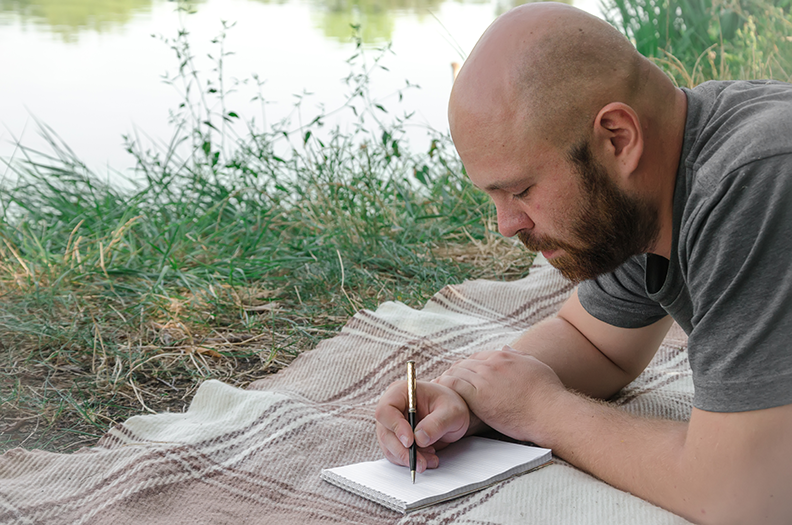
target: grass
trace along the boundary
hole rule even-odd
[[[655,59],[679,85],[691,87],[708,80],[753,79],[771,78],[786,81],[792,80],[792,0],[603,0],[602,7],[606,19],[629,37],[643,55]]]
[[[322,117],[303,127],[285,121],[261,130],[226,107],[232,89],[222,83],[222,34],[214,66],[218,77],[210,82],[197,73],[186,33],[166,42],[175,50],[181,69],[167,80],[181,91],[185,102],[172,116],[175,134],[169,145],[150,147],[128,136],[128,149],[137,160],[140,183],[125,189],[102,182],[50,131],[51,154],[22,150],[24,157],[10,165],[15,183],[1,187],[2,219],[0,223],[0,407],[0,451],[16,446],[66,452],[95,441],[109,426],[139,412],[183,411],[200,382],[211,377],[242,387],[287,365],[295,356],[336,333],[355,311],[395,299],[418,308],[444,285],[475,277],[506,279],[527,275],[532,257],[494,233],[494,212],[486,197],[469,184],[447,136],[436,133],[427,152],[411,152],[404,141],[407,116],[397,117],[368,91],[369,78],[380,70],[386,51],[374,52],[361,46],[350,60],[349,99],[342,109],[358,117],[351,131],[325,128]]]

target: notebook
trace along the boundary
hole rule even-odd
[[[321,478],[346,490],[402,513],[419,509],[480,490],[512,476],[524,473],[545,465],[552,460],[551,450],[537,447],[479,437],[467,437],[437,452],[441,466],[417,475],[415,485],[411,481],[409,469],[392,464],[386,459],[359,463],[321,470]]]

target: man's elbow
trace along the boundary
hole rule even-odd
[[[727,483],[733,487],[729,489],[724,487],[713,490],[715,487],[704,488],[697,497],[685,498],[677,512],[690,521],[704,525],[741,525],[752,524],[773,525],[777,524],[789,525],[792,521],[792,485],[768,487],[760,481],[752,486],[751,479],[744,479],[734,483]],[[756,490],[756,485],[762,486],[762,490]]]
[[[740,412],[710,412],[693,408],[683,447],[672,470],[676,475],[672,487],[675,511],[695,523],[734,524],[792,524],[792,429],[792,404],[771,408]]]

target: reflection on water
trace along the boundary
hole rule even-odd
[[[64,42],[75,42],[82,31],[110,32],[125,25],[137,14],[151,12],[153,0],[0,0],[0,13],[9,13],[19,17],[23,22],[48,27],[49,31],[60,36]],[[312,20],[315,26],[323,31],[325,37],[341,42],[349,41],[350,25],[360,26],[360,35],[364,43],[388,42],[391,38],[394,28],[394,14],[399,13],[411,13],[419,18],[433,15],[444,0],[311,0]],[[517,5],[525,2],[520,0],[499,0],[495,5],[495,17]],[[180,4],[193,10],[199,10],[204,0],[180,1],[166,0],[174,4]],[[266,4],[285,4],[291,0],[249,0]],[[480,4],[489,3],[491,0],[467,0],[463,3]],[[560,0],[569,3],[573,0]]]
[[[362,41],[369,43],[391,40],[394,24],[394,12],[408,12],[417,14],[419,18],[437,10],[443,0],[321,0],[314,3],[313,16],[315,25],[323,30],[325,37],[341,41],[348,41],[350,23],[360,27]],[[475,3],[483,3],[489,0],[480,0]]]
[[[39,25],[48,26],[51,32],[59,35],[67,42],[74,42],[81,31],[90,30],[100,32],[107,32],[125,24],[137,13],[150,11],[153,0],[0,0],[0,13],[13,13],[20,17],[24,22],[31,22]]]

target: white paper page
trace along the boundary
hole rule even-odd
[[[469,437],[438,452],[440,467],[416,475],[416,482],[412,485],[409,469],[395,465],[384,459],[328,469],[361,485],[393,497],[409,505],[430,497],[443,495],[465,486],[483,483],[497,475],[514,469],[546,455],[546,461],[550,460],[550,450],[478,437]],[[535,466],[545,462],[540,460]]]

